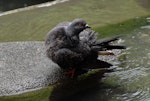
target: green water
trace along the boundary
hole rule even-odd
[[[67,85],[61,86],[55,86],[57,87],[53,89],[51,88],[47,88],[30,93],[28,93],[10,97],[4,97],[0,99],[0,101],[49,101],[48,99],[52,99],[50,101],[150,101],[150,29],[144,29],[138,28],[140,29],[135,30],[128,34],[124,35],[120,41],[118,41],[127,46],[127,49],[122,51],[122,53],[115,58],[111,59],[110,63],[114,64],[114,72],[108,73],[106,73],[104,78],[100,81],[99,77],[95,76],[94,79],[92,78],[85,80],[85,82],[80,80],[81,83],[76,83],[75,81],[71,82],[70,81]]]
[[[121,55],[117,58],[111,61],[115,66],[116,67],[114,72],[106,74],[106,76],[99,85],[94,88],[90,89],[86,89],[85,91],[80,92],[75,95],[71,97],[66,98],[62,101],[150,101],[150,29],[139,29],[132,32],[132,33],[125,36],[124,35],[123,42],[124,40],[123,44],[124,44],[128,47],[127,50],[123,51]],[[63,100],[58,100],[61,101]]]
[[[150,101],[150,30],[148,29],[145,29],[141,30],[136,30],[131,34],[125,37],[125,44],[129,47],[124,54],[126,54],[125,56],[117,60],[121,63],[117,66],[121,69],[112,74],[112,75],[117,76],[119,79],[117,81],[120,86],[115,90],[118,92],[114,92],[115,94],[115,99],[123,100],[128,101]],[[122,92],[118,91],[122,88]]]
[[[111,87],[107,89],[103,88],[108,94],[108,96],[112,96],[113,97],[109,97],[108,101],[116,101],[150,101],[150,29],[143,29],[141,30],[137,30],[133,31],[133,33],[128,35],[124,37],[125,42],[124,43],[128,48],[123,54],[122,56],[121,56],[117,59],[118,63],[116,71],[113,73],[111,73],[111,77],[110,78],[106,78],[106,82],[111,81],[111,78],[114,79],[115,84],[115,88],[111,88]],[[108,93],[107,91],[108,89]]]

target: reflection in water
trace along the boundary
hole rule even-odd
[[[63,101],[64,98],[64,101],[150,101],[150,50],[150,29],[142,29],[140,30],[134,31],[133,33],[126,36],[124,38],[126,46],[128,46],[128,49],[123,52],[117,59],[111,60],[111,62],[115,64],[116,68],[114,72],[108,73],[107,74],[107,78],[106,76],[100,84],[99,82],[99,78],[97,78],[93,77],[92,79],[88,79],[82,82],[83,81],[70,81],[62,86],[63,85],[56,86],[56,87],[53,91],[51,96],[50,97],[50,101]],[[71,92],[76,91],[73,93]]]
[[[100,83],[100,79],[104,76],[103,74],[107,72],[112,72],[112,70],[108,70],[104,69],[102,70],[97,70],[96,74],[95,72],[91,72],[90,74],[86,75],[86,79],[84,74],[83,76],[82,76],[78,78],[73,79],[69,78],[67,80],[67,78],[61,81],[61,83],[55,86],[52,92],[50,98],[49,96],[50,101],[77,101],[83,97],[92,96],[95,96],[98,91],[98,90]],[[92,98],[94,97],[90,97]]]

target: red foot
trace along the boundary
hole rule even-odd
[[[75,74],[75,70],[77,69],[74,68],[70,70],[65,72],[64,74],[67,75],[71,75],[71,78],[73,78]]]

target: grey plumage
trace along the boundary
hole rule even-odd
[[[97,33],[87,28],[89,28],[86,23],[83,19],[76,19],[71,22],[64,22],[59,24],[48,33],[45,40],[46,50],[47,55],[50,59],[56,63],[63,69],[69,69],[74,68],[78,69],[87,68],[106,68],[112,66],[111,64],[97,59],[98,55],[98,51],[116,48],[123,49],[126,47],[122,46],[113,46],[109,44],[109,43],[118,39],[118,37],[103,39],[98,40],[97,37]]]

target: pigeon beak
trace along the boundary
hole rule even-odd
[[[86,23],[85,28],[92,28],[87,24]]]

